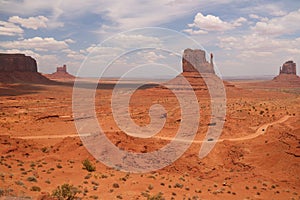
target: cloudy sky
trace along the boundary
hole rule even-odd
[[[114,64],[117,70],[111,72],[118,73],[123,66],[133,66],[134,62],[128,63],[130,55],[121,57],[118,54],[122,48],[126,48],[134,43],[136,48],[148,48],[150,44],[164,44],[164,34],[156,34],[148,35],[142,32],[131,32],[129,30],[146,27],[159,27],[176,31],[193,39],[203,47],[208,52],[214,52],[214,60],[222,76],[248,76],[277,75],[280,66],[287,60],[293,60],[298,64],[297,69],[298,75],[300,70],[300,2],[296,0],[255,0],[251,1],[239,0],[208,0],[204,1],[184,0],[128,0],[124,1],[112,0],[88,0],[84,1],[72,0],[33,1],[29,0],[0,0],[0,52],[6,52],[10,53],[21,52],[34,57],[38,62],[39,71],[45,73],[52,73],[58,65],[67,64],[70,72],[76,74],[83,61],[96,49],[97,55],[104,59],[109,55],[119,56]],[[135,52],[135,62],[138,57],[154,63],[159,63],[161,58],[165,60],[173,52],[146,50]],[[170,46],[176,45],[182,49],[192,47],[183,40],[168,40]],[[96,46],[110,39],[110,45],[112,37],[114,41],[113,46]],[[85,75],[92,76],[96,66],[90,66]],[[123,34],[124,30],[131,33]],[[151,75],[151,70],[146,74]]]

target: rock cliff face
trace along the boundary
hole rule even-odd
[[[280,67],[279,71],[279,75],[277,76],[273,79],[273,83],[277,83],[278,85],[278,87],[299,87],[300,85],[300,78],[296,73],[296,63],[295,63],[292,61],[287,61]]]
[[[25,56],[24,54],[8,54],[0,53],[0,83],[30,83],[47,84],[51,83],[51,81],[37,72],[37,63],[35,59],[29,56]]]
[[[284,63],[280,69],[279,74],[292,74],[296,75],[296,63],[295,63],[292,61],[288,61]]]
[[[205,51],[198,49],[193,50],[191,49],[185,49],[182,58],[182,66],[183,72],[174,78],[165,83],[169,87],[167,88],[172,88],[176,90],[191,90],[190,85],[194,91],[208,93],[205,95],[209,95],[207,85],[207,81],[210,81],[211,90],[216,85],[215,92],[223,88],[218,86],[221,81],[227,87],[232,87],[233,89],[234,85],[222,80],[215,74],[213,62],[213,54],[210,54],[210,62],[207,61],[205,55]],[[187,80],[189,83],[189,87],[186,83]],[[219,93],[222,94],[223,90]],[[212,84],[212,82],[215,83],[217,84]]]
[[[67,69],[66,65],[61,66],[63,67],[57,67],[57,73],[67,73]]]
[[[185,49],[183,55],[182,62],[183,68],[183,72],[192,72],[209,73],[213,73],[214,75],[213,58],[213,54],[210,54],[210,63],[206,60],[205,51],[198,49],[193,50],[191,49]]]
[[[25,56],[24,54],[5,54],[1,53],[0,56],[0,72],[12,72],[16,71],[21,72],[37,72],[37,65],[36,60],[29,56]]]

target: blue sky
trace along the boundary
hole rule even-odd
[[[116,56],[120,49],[128,47],[134,43],[135,47],[146,47],[151,43],[163,43],[161,35],[154,34],[146,36],[141,32],[130,32],[130,34],[122,34],[122,32],[145,27],[159,27],[171,29],[192,38],[203,46],[209,52],[214,52],[214,60],[222,76],[250,76],[277,75],[280,66],[286,61],[292,59],[297,63],[297,71],[299,75],[300,55],[300,4],[298,0],[272,1],[216,0],[198,1],[188,0],[156,0],[150,1],[142,0],[112,1],[92,0],[83,1],[75,0],[34,1],[30,0],[0,0],[0,52],[16,53],[20,52],[33,57],[38,61],[39,71],[43,73],[53,73],[56,67],[66,64],[71,73],[76,74],[82,63],[98,44],[110,37],[121,39],[116,40],[113,47],[103,46],[96,48],[98,57],[107,59],[108,54]],[[129,56],[130,63],[124,57],[115,62],[111,74],[119,74],[122,68],[127,70],[137,64],[137,59],[147,59],[147,62],[166,65],[169,58],[171,66],[174,59],[167,56],[165,52],[158,50],[139,51],[135,57]],[[183,49],[192,47],[179,40],[170,45],[175,45]],[[104,66],[90,66],[84,75],[93,77],[95,68]],[[162,72],[155,72],[156,66],[152,74],[148,68],[147,75],[154,76]],[[121,37],[114,37],[117,33]]]

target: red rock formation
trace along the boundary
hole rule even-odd
[[[210,54],[210,63],[206,60],[205,53],[205,51],[198,49],[193,50],[191,49],[185,49],[183,55],[182,61],[183,67],[183,72],[192,72],[209,73],[213,73],[214,75],[213,58],[213,54]]]
[[[190,89],[191,86],[194,91],[206,91],[208,90],[206,82],[209,78],[212,81],[217,82],[222,81],[215,73],[213,66],[213,53],[210,54],[210,62],[206,62],[205,51],[198,49],[193,50],[191,49],[185,49],[183,54],[182,61],[182,66],[183,72],[174,78],[165,83],[169,88],[173,88],[177,90],[181,90]],[[227,87],[235,87],[234,85],[227,82],[228,81],[223,81],[223,84]],[[190,86],[186,85],[186,80],[189,81]],[[216,91],[220,89],[216,88]],[[158,86],[162,89],[163,87]]]
[[[272,82],[278,84],[278,87],[299,87],[300,85],[300,78],[296,73],[296,63],[295,63],[292,61],[287,61],[281,66],[279,71],[279,75],[274,78]]]
[[[66,65],[63,65],[63,67],[57,67],[57,73],[67,73],[67,69]]]
[[[55,73],[44,75],[47,77],[51,79],[73,79],[76,77],[72,75],[67,72],[67,68],[66,65],[61,66],[63,67],[57,67],[57,71]]]
[[[12,72],[16,71],[23,72],[37,72],[37,65],[36,60],[29,56],[25,56],[24,54],[8,54],[0,53],[0,72]]]
[[[296,63],[294,63],[294,62],[290,60],[290,61],[285,62],[280,69],[279,74],[295,74],[296,76]]]
[[[37,63],[35,59],[29,56],[25,56],[24,54],[8,54],[0,53],[0,82],[3,83],[15,83],[19,82],[26,83],[39,83],[46,84],[51,83],[51,81],[37,72]]]

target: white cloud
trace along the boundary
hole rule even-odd
[[[255,58],[259,58],[267,63],[270,60],[276,60],[281,59],[285,56],[291,56],[295,58],[298,57],[299,59],[300,47],[300,38],[294,39],[296,40],[274,38],[255,34],[248,34],[250,35],[245,35],[241,37],[237,36],[235,37],[231,36],[227,37],[219,37],[219,47],[230,52],[234,52],[237,59],[246,58],[252,59]]]
[[[260,16],[259,16],[255,14],[249,14],[249,17],[253,19],[260,19]]]
[[[64,40],[66,43],[71,44],[75,43],[77,42],[73,40],[69,38],[69,39]]]
[[[260,34],[267,35],[275,35],[275,36],[279,35],[288,34],[292,34],[296,32],[296,31],[300,31],[299,20],[300,22],[300,8],[299,10],[291,12],[281,17],[276,17],[268,20],[257,22],[255,26],[251,29]]]
[[[29,50],[12,49],[11,49],[1,49],[1,52],[6,53],[13,53],[11,54],[15,53],[19,53],[24,54],[28,56],[30,56],[36,59],[40,57],[41,56],[37,53],[33,51]]]
[[[187,29],[182,30],[187,33],[193,35],[206,34],[209,32],[200,29],[198,30],[194,30],[191,28]]]
[[[281,51],[283,47],[284,48],[288,48],[296,45],[300,42],[293,41],[288,39],[279,39],[271,38],[267,36],[263,36],[255,34],[249,34],[251,35],[246,35],[239,37],[240,36],[232,37],[234,36],[224,37],[219,37],[220,44],[219,45],[220,47],[225,49],[228,48],[240,50],[255,50],[259,52],[260,51]]]
[[[25,40],[10,41],[0,42],[0,46],[7,49],[19,48],[20,49],[33,49],[36,51],[55,51],[65,49],[69,47],[65,41],[58,41],[53,38],[49,38],[33,37],[35,38],[23,39]]]
[[[125,1],[113,0],[108,1],[106,0],[91,0],[87,1],[75,0],[52,0],[51,3],[44,1],[22,0],[24,1],[5,1],[1,2],[0,12],[5,13],[26,16],[39,15],[42,13],[48,13],[47,18],[49,19],[48,26],[53,28],[62,26],[64,25],[62,21],[66,19],[75,19],[86,14],[95,14],[101,16],[105,21],[106,29],[108,27],[113,30],[117,28],[118,31],[127,30],[133,28],[151,26],[157,26],[178,19],[191,13],[191,11],[198,7],[219,3],[227,3],[233,0],[210,0],[209,2],[189,0],[181,1],[168,0],[152,1],[129,0]],[[105,26],[104,26],[99,30],[102,31]],[[111,32],[110,30],[106,30],[106,32]]]
[[[160,45],[161,42],[159,38],[151,36],[140,34],[129,34],[125,33],[125,34],[122,33],[117,35],[112,39],[110,40],[109,44],[112,46],[126,49],[137,48],[145,48],[161,46]]]
[[[212,15],[208,15],[204,16],[203,14],[199,12],[194,18],[194,22],[192,24],[188,24],[189,27],[193,29],[189,29],[183,30],[186,32],[192,34],[201,34],[206,33],[210,31],[218,31],[222,32],[230,30],[242,25],[242,24],[248,20],[242,17],[241,17],[237,19],[232,22],[228,22],[224,21],[217,16]]]
[[[258,7],[259,12],[260,10],[263,14],[265,12],[271,14],[269,15],[278,16],[282,16],[286,15],[287,12],[283,10],[282,11],[282,7],[281,5],[271,4],[264,4]]]
[[[0,21],[0,35],[10,36],[21,35],[22,35],[24,31],[23,30],[23,29],[16,25],[12,23],[3,21]]]
[[[61,51],[67,54],[66,56],[71,59],[74,60],[78,60],[82,61],[86,56],[85,54],[84,56],[84,53],[79,52],[71,50],[72,49],[65,49]]]
[[[161,60],[166,58],[165,56],[160,53],[153,51],[139,51],[137,54],[137,58],[147,62],[147,63],[152,62],[156,62],[161,61]]]
[[[247,19],[243,17],[241,17],[237,19],[232,23],[233,28],[234,27],[242,26],[243,23],[247,22]]]
[[[11,16],[8,21],[12,23],[19,24],[23,27],[26,28],[36,30],[39,28],[45,28],[47,27],[47,23],[49,19],[47,17],[43,16],[32,17],[26,18],[22,18],[18,16]]]

